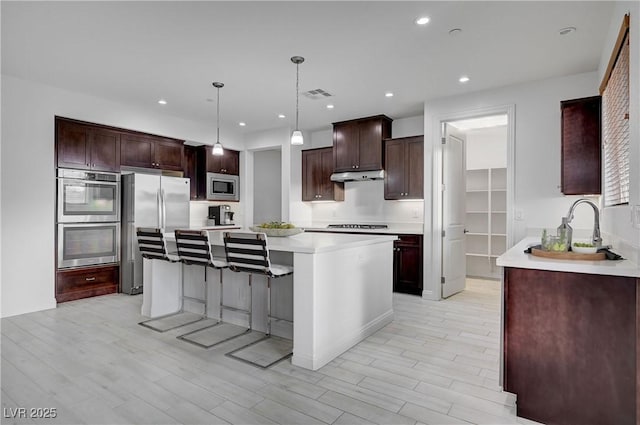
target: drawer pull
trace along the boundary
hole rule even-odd
[[[97,279],[94,277],[89,277],[84,279],[86,280],[84,281],[94,281]]]

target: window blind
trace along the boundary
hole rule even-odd
[[[604,206],[611,206],[629,203],[629,99],[629,53],[628,20],[627,15],[621,29],[621,35],[614,51],[608,72],[601,87],[602,101],[602,109],[604,172]]]

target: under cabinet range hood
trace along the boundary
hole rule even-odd
[[[349,172],[335,173],[330,176],[331,181],[340,182],[358,181],[377,180],[384,179],[384,170],[375,170],[373,171],[365,171]]]

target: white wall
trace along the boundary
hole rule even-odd
[[[573,201],[579,198],[561,195],[560,187],[560,100],[597,95],[597,76],[595,72],[569,76],[549,79],[430,101],[425,102],[425,292],[425,296],[438,300],[440,292],[440,255],[439,251],[441,224],[433,213],[436,200],[434,184],[440,171],[440,121],[459,118],[461,114],[471,115],[484,108],[515,105],[515,187],[514,210],[522,212],[522,220],[513,222],[514,240],[519,240],[526,235],[527,228],[557,227]],[[575,228],[591,228],[593,219],[589,212],[577,213],[573,224]]]
[[[2,236],[1,313],[3,317],[55,307],[54,277],[55,270],[54,251],[55,195],[54,132],[54,116],[57,115],[213,145],[215,134],[215,124],[190,121],[170,116],[170,109],[159,105],[151,105],[147,108],[139,108],[2,75],[2,110],[1,201],[2,208],[1,227]],[[243,149],[242,137],[221,127],[221,137],[228,148]]]
[[[476,169],[499,168],[505,168],[507,165],[507,145],[508,143],[506,126],[494,127],[468,130],[464,132],[466,136],[466,170]]]
[[[640,210],[640,2],[617,2],[609,26],[607,41],[602,53],[596,82],[598,88],[602,80],[616,41],[623,17],[626,13],[630,11],[630,59],[629,63],[630,81],[629,86],[630,96],[629,115],[630,161],[630,205],[603,208],[601,222],[602,230],[612,236],[614,246],[619,245],[630,247],[627,257],[636,250],[635,260],[640,262],[640,256],[637,252],[640,248],[640,224],[636,223],[635,228],[631,218],[631,212]]]
[[[424,203],[420,201],[390,201],[384,200],[384,181],[345,182],[345,200],[340,202],[328,202],[310,203],[313,213],[313,224],[322,226],[328,223],[413,223],[422,223]],[[419,135],[423,134],[424,128],[423,115],[394,120],[392,124],[392,137],[396,138]],[[329,129],[311,133],[311,148],[333,146],[333,131]]]
[[[267,150],[254,152],[254,202],[253,215],[255,223],[261,223],[271,221],[280,221],[282,213],[282,203],[281,154],[281,149],[275,150]]]
[[[241,165],[247,173],[244,178],[244,183],[241,182],[241,189],[247,196],[243,198],[245,216],[244,225],[248,226],[254,224],[253,211],[254,207],[253,203],[254,197],[253,187],[246,182],[253,182],[254,156],[255,151],[273,149],[281,149],[281,179],[282,183],[281,200],[281,217],[283,221],[291,222],[299,226],[307,226],[311,221],[311,208],[301,201],[301,150],[309,148],[311,138],[309,134],[304,133],[305,144],[301,146],[291,146],[290,141],[291,130],[288,126],[274,129],[250,133],[245,136],[244,140],[246,149],[245,158]]]

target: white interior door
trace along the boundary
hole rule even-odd
[[[450,125],[445,124],[444,129],[442,163],[442,180],[443,184],[442,209],[443,226],[442,243],[442,297],[446,298],[465,289],[466,268],[465,225],[465,185],[465,135]]]

